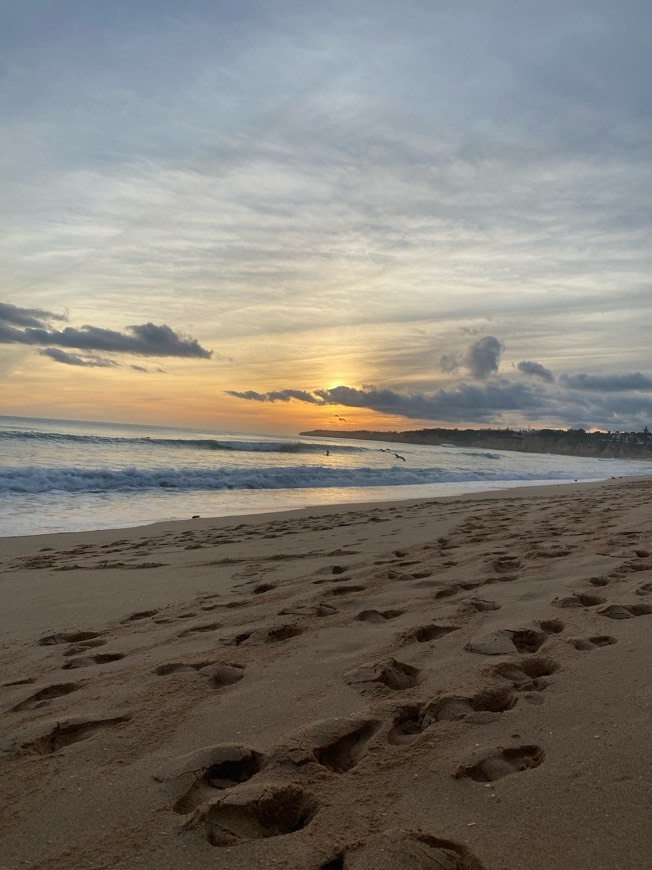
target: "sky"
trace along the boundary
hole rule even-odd
[[[652,4],[645,0],[265,0],[0,0],[0,414],[166,424],[256,432],[296,432],[312,428],[563,427],[639,430],[652,423]]]

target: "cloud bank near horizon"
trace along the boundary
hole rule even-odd
[[[639,373],[620,375],[624,383],[640,384],[617,395],[601,395],[581,389],[552,390],[543,383],[527,383],[504,377],[496,378],[491,383],[473,384],[462,382],[451,389],[440,389],[432,393],[413,392],[405,393],[385,388],[368,387],[359,388],[342,385],[310,392],[288,389],[265,393],[225,391],[238,399],[261,402],[288,402],[292,399],[318,405],[366,409],[380,414],[402,417],[408,420],[435,421],[442,425],[453,424],[518,425],[518,419],[534,423],[543,419],[565,427],[620,429],[641,429],[652,422],[652,379]],[[582,373],[568,381],[579,378],[580,383],[585,379],[599,381],[598,377]],[[650,383],[644,388],[640,385]]]
[[[310,391],[287,389],[264,392],[229,390],[227,394],[239,399],[264,403],[299,401],[322,406],[337,406],[369,410],[379,414],[402,417],[406,419],[455,423],[505,425],[520,416],[526,421],[545,419],[556,420],[559,425],[589,428],[620,428],[623,420],[627,420],[631,428],[649,425],[652,415],[652,377],[636,372],[600,376],[584,372],[572,374],[562,373],[558,380],[552,371],[534,360],[522,360],[515,366],[518,376],[498,375],[498,368],[504,345],[495,336],[484,336],[471,343],[465,352],[460,352],[453,366],[444,358],[443,369],[450,372],[464,365],[478,383],[462,383],[428,392],[412,390],[400,391],[370,385],[360,388],[343,385]]]

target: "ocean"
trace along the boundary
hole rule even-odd
[[[211,430],[0,416],[0,537],[136,526],[162,520],[247,514],[323,505],[438,497],[524,485],[593,480],[652,473],[650,462],[595,459],[440,446],[423,446],[365,441],[235,433]]]

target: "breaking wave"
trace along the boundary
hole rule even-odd
[[[53,444],[62,443],[70,443],[102,445],[139,445],[154,447],[218,451],[231,451],[254,452],[324,454],[327,450],[333,453],[353,453],[368,452],[367,448],[348,445],[336,445],[316,443],[281,441],[218,440],[213,438],[175,439],[141,437],[112,437],[92,435],[64,434],[33,431],[0,431],[0,443],[4,441],[21,440],[47,442]]]
[[[456,482],[521,480],[525,481],[573,479],[573,472],[556,470],[547,472],[511,474],[498,470],[464,471],[436,467],[412,469],[404,468],[372,468],[366,467],[347,469],[316,466],[237,468],[212,469],[208,468],[174,469],[165,468],[141,469],[133,467],[124,469],[60,467],[0,467],[0,493],[92,492],[96,493],[171,490],[179,491],[241,489],[260,490],[275,489],[407,486]]]

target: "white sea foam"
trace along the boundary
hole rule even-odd
[[[411,486],[468,481],[495,481],[512,480],[513,476],[498,467],[473,471],[444,469],[440,467],[421,468],[333,468],[317,466],[299,466],[214,469],[207,468],[183,469],[160,468],[142,469],[131,467],[117,470],[105,468],[87,469],[74,467],[58,468],[32,467],[0,468],[0,492],[17,493],[95,492],[124,492],[136,490],[170,489],[181,490],[266,489]],[[572,479],[572,472],[547,471],[523,473],[521,479],[525,481]]]

